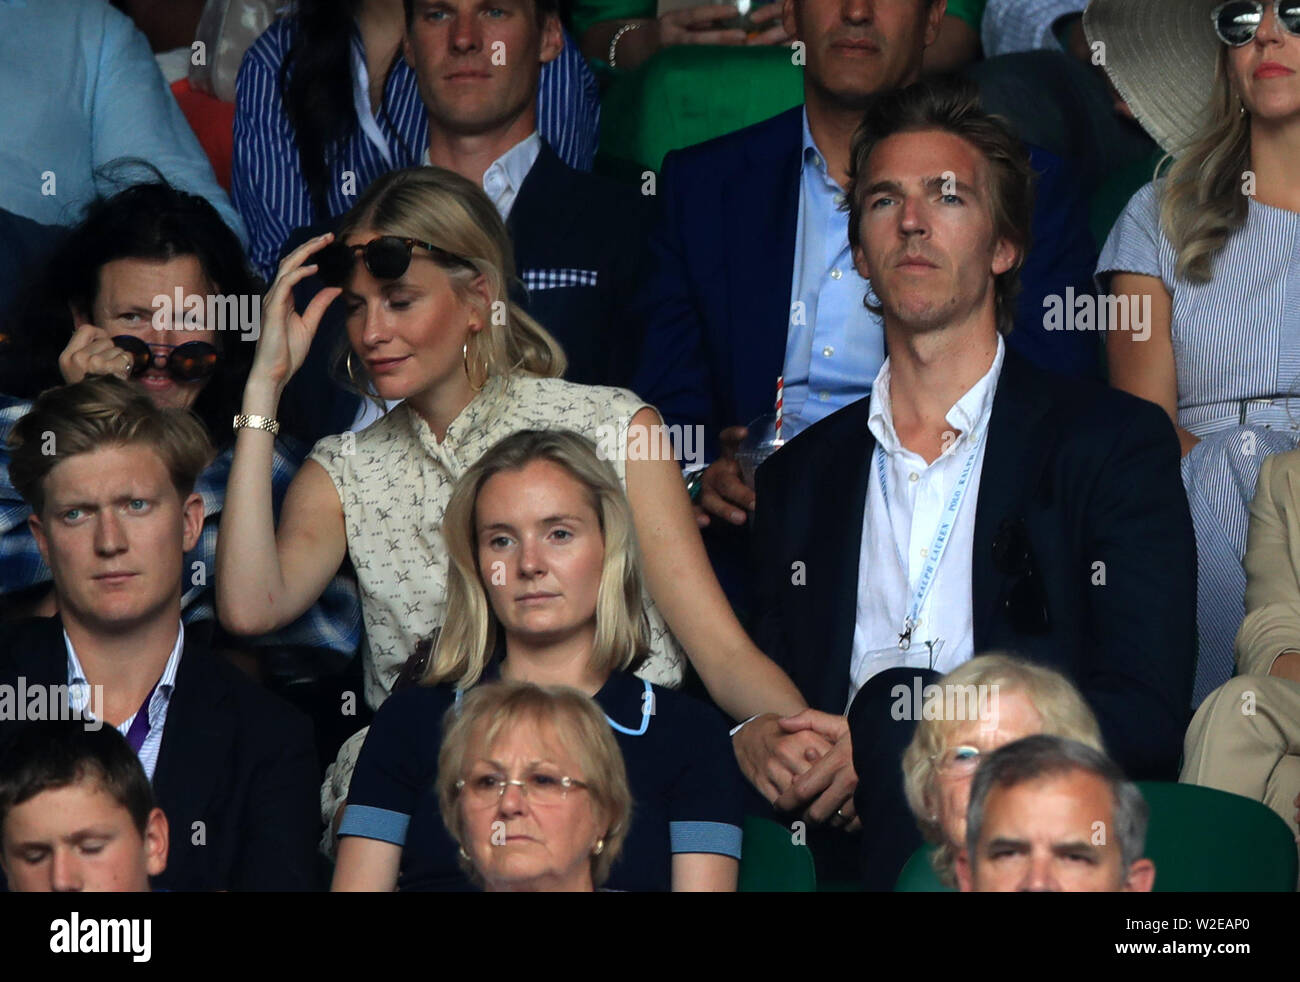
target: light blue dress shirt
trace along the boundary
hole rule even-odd
[[[246,245],[245,225],[215,178],[209,162],[161,74],[146,39],[125,16],[104,0],[0,0],[0,195],[0,207],[45,224],[70,225],[79,221],[83,208],[98,194],[109,195],[132,182],[152,177],[142,170],[97,173],[112,161],[134,157],[153,164],[171,184],[208,199]]]
[[[844,193],[828,172],[825,159],[812,138],[805,109],[803,116],[803,143],[801,177],[792,284],[790,320],[784,366],[783,435],[792,436],[802,428],[870,394],[872,382],[885,359],[883,320],[862,305],[869,286],[853,265],[847,234],[848,214],[840,209]]]

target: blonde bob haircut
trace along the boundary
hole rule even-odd
[[[1099,725],[1092,711],[1074,685],[1060,672],[1002,653],[992,653],[972,658],[938,680],[938,686],[996,687],[999,698],[1015,692],[1025,696],[1042,720],[1044,734],[1065,737],[1104,752]],[[957,852],[963,844],[949,843],[935,814],[936,800],[937,759],[948,746],[953,729],[969,720],[921,718],[902,759],[905,796],[926,841],[937,847],[932,857],[935,871],[947,886],[956,886],[954,867]]]
[[[1166,154],[1157,167],[1157,174],[1169,164],[1160,192],[1160,224],[1176,255],[1175,275],[1194,283],[1206,283],[1212,278],[1214,261],[1231,235],[1243,226],[1248,216],[1248,196],[1242,192],[1243,173],[1251,170],[1250,155],[1251,116],[1229,79],[1227,45],[1219,45],[1213,91],[1209,95],[1207,120],[1176,158]]]
[[[604,829],[602,846],[591,858],[593,886],[603,885],[623,846],[631,817],[632,801],[625,765],[616,738],[601,709],[587,695],[568,687],[501,681],[475,687],[447,711],[438,763],[436,790],[443,822],[460,848],[460,864],[469,876],[481,884],[483,880],[466,856],[466,829],[459,805],[457,781],[466,777],[474,762],[487,755],[505,733],[525,724],[533,724],[551,749],[561,749],[576,759],[592,805]]]
[[[604,557],[595,610],[596,627],[590,669],[600,675],[637,666],[649,651],[650,635],[643,604],[643,581],[631,508],[612,466],[598,457],[592,443],[577,433],[559,430],[523,430],[506,437],[486,452],[458,481],[445,510],[441,532],[450,558],[446,618],[420,682],[430,685],[451,681],[464,690],[476,684],[497,644],[498,623],[486,591],[478,559],[477,499],[484,485],[499,472],[518,471],[535,461],[548,461],[560,467],[582,487],[588,502],[597,514],[604,543]]]
[[[361,230],[428,242],[471,263],[474,270],[431,256],[449,278],[460,301],[471,303],[482,317],[484,328],[468,336],[464,363],[472,385],[479,389],[489,377],[521,373],[544,377],[560,377],[568,364],[559,343],[535,320],[509,298],[509,284],[517,282],[511,240],[498,211],[479,186],[451,171],[436,167],[416,167],[389,172],[371,183],[339,224],[338,242]],[[363,365],[348,369],[349,342],[345,335],[338,352],[336,371],[355,391],[372,398]],[[480,275],[486,280],[491,298],[490,309],[483,309],[482,296],[471,286]]]

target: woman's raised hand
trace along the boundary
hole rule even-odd
[[[277,391],[282,389],[306,359],[310,346],[325,310],[343,291],[338,287],[325,287],[316,294],[301,315],[295,311],[293,286],[317,271],[317,264],[305,262],[309,257],[334,239],[333,233],[325,233],[306,242],[285,257],[280,264],[276,277],[263,301],[261,331],[249,379],[272,385]]]

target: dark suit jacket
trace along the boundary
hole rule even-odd
[[[525,295],[512,290],[512,296],[561,343],[569,362],[564,378],[582,384],[630,386],[633,366],[643,341],[639,321],[630,311],[644,268],[652,205],[638,188],[571,168],[544,142],[516,198],[506,224],[513,241],[517,275],[529,287]],[[282,402],[289,420],[308,442],[346,429],[355,417],[359,399],[329,381],[332,359],[346,339],[342,304],[335,303],[324,318],[305,364],[286,389]],[[338,219],[293,232],[285,246],[285,254],[313,236],[337,227]],[[294,289],[298,308],[302,310],[322,285],[314,276]]]
[[[319,775],[309,720],[193,640],[187,632],[153,781],[156,802],[166,814],[170,830],[170,849],[166,870],[152,881],[156,889],[188,891],[273,891],[306,890],[315,888],[315,846],[319,832]],[[67,659],[60,618],[33,619],[6,631],[0,646],[0,683],[14,685],[21,676],[31,684],[66,685]],[[0,736],[22,723],[0,722]]]
[[[1116,390],[1043,372],[1008,350],[995,395],[977,501],[971,576],[975,651],[1005,650],[1062,671],[1074,680],[1100,720],[1107,749],[1135,780],[1175,778],[1187,719],[1195,656],[1195,539],[1179,471],[1179,447],[1170,421],[1158,407]],[[870,399],[862,399],[803,431],[758,470],[755,642],[787,671],[813,707],[841,714],[847,701],[859,579],[859,550],[875,440],[867,427]],[[1036,635],[1017,630],[1005,609],[1013,577],[997,569],[992,543],[1007,520],[1023,522],[1033,563],[1046,597],[1050,626]],[[791,573],[795,562],[803,562],[804,584]],[[1105,585],[1093,583],[1101,569]]]
[[[635,187],[570,168],[543,142],[540,154],[525,180],[506,222],[514,244],[516,268],[528,287],[526,309],[562,344],[570,363],[564,378],[582,384],[630,386],[634,363],[644,339],[638,321],[631,316],[632,302],[645,268],[647,242],[652,215],[652,201]],[[543,284],[550,274],[568,270],[594,272],[595,286],[548,287]]]
[[[783,371],[790,309],[802,155],[801,105],[758,124],[666,156],[658,184],[659,216],[650,241],[650,266],[637,307],[645,324],[645,340],[633,388],[674,424],[705,425],[709,459],[717,454],[716,436],[723,427],[743,425],[772,409],[774,381]],[[1059,157],[1030,147],[1031,162],[1039,175],[1030,249],[1022,274],[1016,327],[1007,343],[1041,366],[1079,376],[1097,373],[1097,341],[1091,333],[1047,332],[1043,326],[1043,298],[1073,285],[1078,293],[1091,291],[1096,254],[1089,230],[1087,204],[1082,185]]]

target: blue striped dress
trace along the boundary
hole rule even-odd
[[[389,74],[378,119],[371,113],[365,84],[357,86],[359,126],[334,154],[327,197],[329,216],[315,213],[300,166],[292,127],[285,113],[279,85],[280,68],[294,38],[295,22],[289,17],[273,23],[246,52],[238,75],[230,195],[249,229],[251,261],[266,279],[273,277],[282,245],[293,230],[345,212],[370,182],[390,170],[419,165],[428,145],[427,119],[413,70],[400,57]],[[575,42],[566,32],[564,48],[556,59],[542,66],[538,95],[538,132],[565,162],[579,170],[590,171],[596,154],[600,108],[597,84]],[[364,73],[364,56],[359,33],[354,33],[353,63]]]
[[[1175,277],[1176,254],[1160,228],[1158,186],[1149,183],[1135,194],[1113,228],[1100,257],[1097,276],[1104,291],[1110,273],[1129,272],[1159,277],[1172,297],[1172,339],[1176,370],[1179,425],[1202,440],[1182,461],[1182,473],[1197,536],[1199,655],[1194,694],[1195,705],[1233,674],[1233,642],[1244,615],[1244,560],[1249,508],[1263,457],[1300,447],[1300,214],[1249,201],[1247,219],[1215,259],[1214,274],[1208,283],[1196,284]]]

